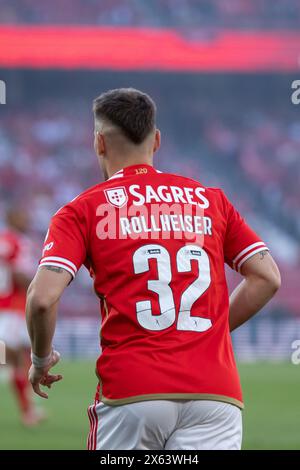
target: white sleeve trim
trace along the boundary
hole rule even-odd
[[[236,262],[239,258],[250,250],[256,247],[263,246],[265,246],[264,242],[260,241],[252,244],[248,246],[239,253],[233,260],[233,264],[237,263]]]
[[[269,249],[266,245],[260,247],[255,250],[252,251],[244,256],[239,262],[237,266],[237,271],[240,271],[240,269],[243,263],[255,254],[256,254],[262,251],[269,251]]]
[[[46,261],[50,261],[59,262],[65,264],[69,266],[76,272],[77,272],[77,268],[75,264],[67,259],[62,257],[52,256],[48,256],[50,257],[44,257],[41,259],[41,263],[45,262]]]
[[[39,265],[39,267],[46,266],[50,266],[59,267],[67,271],[71,274],[74,279],[76,275],[76,272],[71,268],[66,265],[63,264],[50,261],[44,261],[46,262],[41,262]]]

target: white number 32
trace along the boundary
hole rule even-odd
[[[151,304],[151,300],[143,300],[136,303],[137,320],[142,327],[151,330],[162,330],[171,326],[176,320],[176,314],[173,293],[170,285],[172,277],[170,256],[166,248],[157,244],[148,244],[137,249],[133,256],[133,263],[135,275],[149,271],[149,259],[156,259],[157,263],[158,279],[152,280],[148,280],[147,285],[148,289],[158,294],[158,298],[160,309],[160,315],[153,315]],[[199,267],[199,274],[192,284],[189,285],[183,293],[181,298],[177,324],[177,330],[203,332],[209,329],[213,325],[210,319],[197,316],[191,316],[191,310],[194,303],[208,288],[211,282],[209,258],[204,249],[196,245],[186,245],[177,251],[176,262],[178,273],[191,271],[191,260],[197,260]]]

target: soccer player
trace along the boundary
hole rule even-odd
[[[35,407],[32,400],[32,391],[28,379],[28,371],[30,364],[30,341],[26,327],[25,312],[26,291],[34,274],[34,265],[33,246],[26,233],[28,229],[28,218],[25,211],[12,206],[7,212],[7,226],[0,234],[0,340],[5,343],[7,362],[12,368],[11,384],[16,396],[21,415],[21,419],[24,425],[31,426],[38,424],[43,417],[43,412]]]
[[[88,439],[88,449],[241,449],[243,400],[229,332],[248,320],[269,301],[280,286],[280,273],[264,242],[247,224],[221,190],[207,187],[193,179],[158,171],[153,165],[153,155],[160,145],[160,133],[155,124],[156,106],[149,96],[135,89],[117,89],[101,94],[94,102],[95,130],[94,147],[106,181],[85,191],[58,211],[52,218],[37,273],[28,291],[27,322],[32,344],[32,364],[29,375],[34,391],[44,398],[49,397],[39,386],[50,386],[63,377],[49,370],[59,361],[59,354],[52,349],[58,303],[63,292],[83,264],[89,269],[101,306],[101,354],[97,362],[98,385],[94,403],[87,409],[91,427]],[[224,261],[245,278],[229,298],[224,270]]]

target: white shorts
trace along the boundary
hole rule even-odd
[[[0,312],[0,340],[3,341],[6,346],[7,347],[13,350],[17,350],[23,347],[30,347],[30,341],[26,326],[26,322],[24,318],[19,314],[15,312]]]
[[[217,401],[199,400],[151,400],[116,406],[110,406],[98,401],[87,409],[91,425],[87,443],[88,450],[216,450],[240,450],[242,439],[242,412],[237,406]]]

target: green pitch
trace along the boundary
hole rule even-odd
[[[93,374],[94,364],[74,362],[70,363],[64,362],[56,369],[64,374],[64,380],[50,390],[48,401],[40,399],[39,403],[45,408],[48,414],[48,420],[35,429],[24,429],[19,422],[13,398],[9,393],[7,385],[0,382],[0,449],[84,449],[88,430],[88,419],[85,410],[92,400],[96,384],[95,378]],[[299,430],[300,416],[299,381],[300,367],[291,364],[260,363],[256,364],[243,364],[239,366],[242,382],[246,407],[244,414],[244,432],[243,449],[300,449],[300,434]]]

